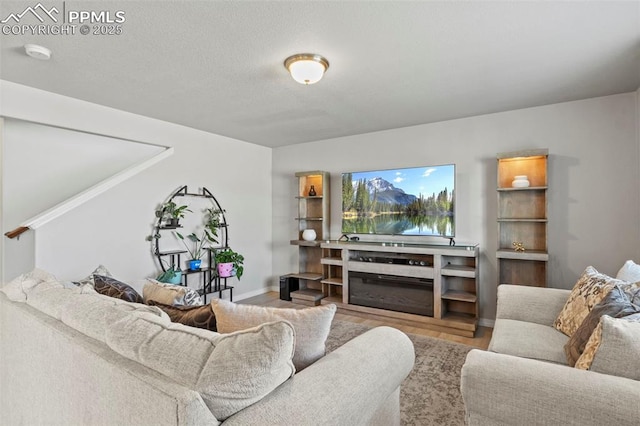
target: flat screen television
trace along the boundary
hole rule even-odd
[[[342,233],[347,234],[369,234],[415,236],[437,236],[451,238],[455,237],[455,164],[444,165],[343,173],[342,178]]]

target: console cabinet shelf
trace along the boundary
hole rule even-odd
[[[547,243],[547,231],[548,227],[547,208],[548,176],[547,177],[548,149],[540,149],[497,154],[498,248],[496,255],[498,262],[498,284],[504,283],[545,287],[547,280],[547,264],[549,257]],[[522,175],[526,176],[531,186],[525,187],[513,187],[514,177]],[[514,242],[521,243],[526,251],[515,251]]]
[[[330,241],[321,243],[323,254],[321,261],[324,268],[323,291],[322,304],[335,303],[340,309],[420,322],[429,328],[440,331],[470,337],[474,335],[478,325],[478,307],[479,247],[475,245],[451,246],[432,244],[416,244]],[[393,293],[395,288],[409,288],[410,293],[401,298],[403,303],[415,298],[415,289],[421,286],[432,286],[433,293],[432,316],[385,308],[367,306],[350,297],[350,278],[370,275],[392,283],[387,287]],[[415,310],[422,311],[427,306],[415,306]]]

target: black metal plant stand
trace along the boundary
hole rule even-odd
[[[215,197],[207,188],[203,187],[199,193],[190,193],[185,185],[172,194],[167,202],[173,201],[177,197],[197,197],[209,199],[211,200],[213,208],[219,211],[222,219],[218,227],[218,237],[219,245],[207,248],[207,265],[197,270],[193,270],[187,269],[182,271],[182,281],[180,285],[188,286],[189,277],[197,275],[201,282],[201,286],[198,290],[199,294],[203,297],[205,305],[207,302],[207,295],[211,293],[217,293],[221,299],[224,291],[229,291],[230,298],[231,302],[233,298],[233,286],[227,285],[227,278],[219,277],[215,262],[215,252],[228,248],[228,226],[224,212],[221,206]],[[157,219],[155,227],[155,246],[154,253],[158,259],[162,270],[167,271],[162,260],[167,257],[169,265],[173,267],[181,265],[181,255],[188,252],[185,250],[169,250],[163,251],[160,246],[160,238],[161,232],[169,230],[175,230],[183,227],[180,225],[172,226],[162,222],[163,218],[161,214]]]

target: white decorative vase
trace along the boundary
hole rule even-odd
[[[527,176],[525,175],[517,175],[519,176],[515,176],[513,181],[512,182],[512,187],[517,188],[525,188],[530,186],[530,183]]]
[[[302,236],[303,240],[308,241],[313,241],[315,240],[317,236],[315,230],[311,229],[305,229],[302,234]]]

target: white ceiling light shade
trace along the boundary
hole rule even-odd
[[[306,85],[313,84],[319,81],[329,67],[329,63],[327,59],[317,54],[303,53],[305,54],[296,54],[289,57],[284,61],[284,67],[288,70],[295,81]]]
[[[24,45],[26,54],[31,57],[36,59],[45,60],[49,60],[51,56],[51,50],[45,47],[39,45],[31,44]]]

